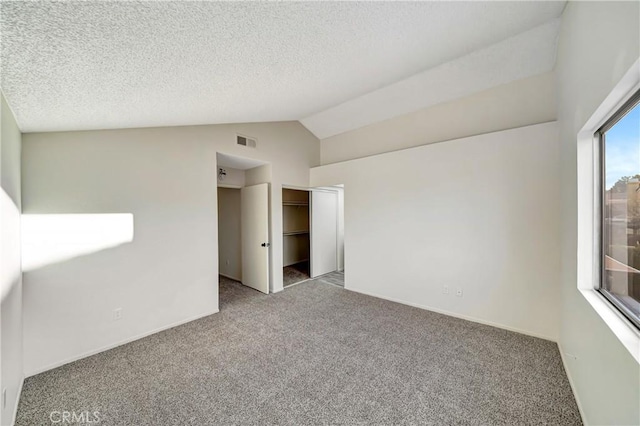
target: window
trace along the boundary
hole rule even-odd
[[[600,265],[601,277],[599,291],[636,326],[640,329],[640,91],[626,103],[595,133],[599,140],[601,172],[601,221],[601,242]]]

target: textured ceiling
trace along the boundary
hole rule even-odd
[[[2,2],[0,12],[2,89],[23,131],[70,130],[313,119],[317,114],[489,46],[555,19],[561,14],[565,2],[302,2],[67,2]],[[333,134],[368,121],[355,118],[351,124],[334,128],[323,123],[308,126],[319,135]],[[538,47],[554,52],[556,42]],[[526,58],[514,68],[533,66]],[[500,74],[501,62],[493,62],[493,72]],[[374,119],[397,113],[387,111]]]

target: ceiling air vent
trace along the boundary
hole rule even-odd
[[[257,144],[256,143],[256,139],[240,135],[237,135],[237,144],[240,145],[252,148],[256,148]]]

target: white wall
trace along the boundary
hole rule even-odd
[[[23,379],[23,353],[22,336],[23,332],[22,317],[22,284],[20,234],[21,184],[20,160],[21,154],[21,135],[9,106],[0,91],[0,170],[1,180],[0,203],[0,283],[1,289],[0,320],[1,328],[0,333],[1,343],[0,364],[0,394],[5,388],[7,393],[6,406],[0,405],[0,424],[5,425],[12,424]]]
[[[452,314],[554,340],[558,336],[559,309],[559,165],[557,124],[553,122],[398,151],[311,169],[311,185],[322,186],[345,183],[345,258],[348,289]],[[464,297],[455,297],[456,288],[463,289]],[[443,294],[444,285],[449,286],[450,294]]]
[[[540,75],[506,84],[457,100],[431,107],[328,138],[322,140],[322,164],[328,164],[422,145],[491,132],[556,120],[556,108],[553,72]]]
[[[245,186],[250,186],[259,184],[264,183],[271,183],[273,179],[273,168],[271,164],[266,164],[245,171]]]
[[[218,185],[236,187],[240,188],[245,186],[245,171],[229,167],[223,166],[218,166],[218,170],[223,169],[226,174],[221,182],[218,178]]]
[[[629,68],[640,57],[640,4],[636,2],[569,2],[562,19],[556,74],[561,144],[562,220],[561,236],[562,274],[562,294],[560,343],[563,351],[578,358],[567,357],[567,369],[586,422],[593,425],[616,424],[640,424],[640,369],[638,364],[578,291],[577,278],[577,155],[576,144],[578,132]]]
[[[224,188],[218,187],[218,244],[219,274],[241,281],[242,278],[241,227],[240,219],[241,211],[241,194],[240,189]]]
[[[276,235],[281,235],[281,183],[285,181],[308,187],[309,167],[319,164],[319,145],[317,140],[298,122],[270,123],[29,134],[23,135],[23,211],[32,214],[59,214],[132,213],[134,220],[134,234],[132,242],[24,273],[24,326],[25,372],[30,375],[169,326],[215,312],[218,308],[217,282],[218,278],[216,152],[269,162],[272,201],[271,228]],[[280,239],[272,239],[271,270],[282,271],[282,248]],[[258,149],[252,149],[235,145],[236,132],[258,138]],[[282,273],[272,275],[271,289],[282,289]],[[114,308],[123,308],[122,320],[113,321]]]

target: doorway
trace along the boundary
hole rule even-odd
[[[270,164],[261,161],[218,153],[217,159],[218,239],[219,302],[221,306],[225,305],[225,295],[239,294],[233,290],[238,286],[248,287],[268,294],[270,289],[269,190],[271,174]]]
[[[238,282],[242,282],[242,261],[241,238],[241,192],[240,188],[223,187],[219,186],[217,190],[218,194],[218,271],[221,276]]]

